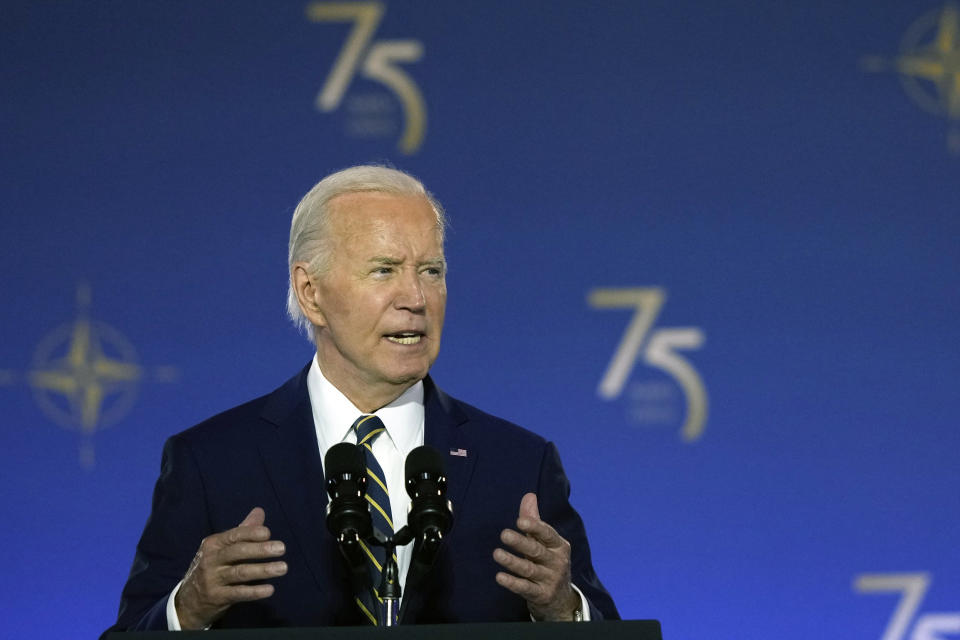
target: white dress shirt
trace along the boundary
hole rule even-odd
[[[423,382],[419,381],[391,403],[375,412],[384,424],[386,431],[375,439],[372,446],[374,454],[384,473],[390,500],[391,516],[396,531],[406,525],[410,501],[405,488],[404,467],[406,458],[413,449],[424,444],[424,423]],[[351,426],[363,413],[323,376],[315,356],[307,376],[307,386],[312,408],[321,460],[332,446],[342,442],[356,443],[356,436]],[[413,544],[396,548],[400,582],[404,586],[410,564]]]

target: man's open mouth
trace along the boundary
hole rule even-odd
[[[423,333],[411,332],[399,332],[401,333],[389,334],[385,336],[389,341],[399,344],[406,345],[413,345],[419,343],[423,337]]]

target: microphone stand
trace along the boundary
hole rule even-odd
[[[384,537],[376,530],[372,540],[368,540],[372,545],[385,547],[385,560],[381,570],[381,580],[378,590],[379,596],[383,600],[385,617],[384,626],[390,627],[396,626],[394,620],[399,612],[399,605],[402,593],[402,589],[400,584],[398,567],[394,557],[396,547],[405,545],[412,541],[414,535],[410,527],[405,525],[392,536]]]

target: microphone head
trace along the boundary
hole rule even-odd
[[[405,461],[406,490],[411,499],[408,522],[419,540],[418,547],[422,547],[422,540],[427,537],[434,541],[434,548],[438,547],[440,539],[450,528],[452,521],[452,507],[446,497],[447,481],[444,470],[444,461],[440,453],[431,447],[425,445],[412,450]]]
[[[412,450],[408,455],[405,462],[405,476],[409,493],[411,480],[429,477],[434,478],[445,477],[443,458],[437,450],[427,445],[423,445]]]
[[[330,499],[327,505],[327,526],[332,535],[339,540],[352,531],[362,539],[370,534],[372,527],[368,506],[365,498],[367,479],[365,458],[359,446],[349,443],[341,443],[330,448],[324,458],[324,471],[327,489]]]
[[[354,478],[365,477],[365,460],[362,452],[358,446],[354,444],[344,442],[333,446],[328,450],[324,460],[324,473],[328,483],[332,479],[339,479],[344,476]]]

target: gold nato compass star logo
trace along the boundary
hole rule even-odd
[[[179,374],[174,367],[145,368],[141,365],[135,348],[120,332],[106,323],[92,319],[89,313],[92,298],[90,286],[81,283],[77,293],[77,319],[53,330],[42,339],[36,348],[30,369],[22,376],[32,390],[35,401],[46,417],[62,427],[80,432],[82,438],[80,446],[80,464],[86,468],[92,468],[95,461],[93,433],[117,424],[127,415],[134,404],[141,384],[146,381],[173,382]],[[20,376],[13,372],[0,372],[0,381],[10,384],[15,383]]]
[[[960,155],[960,9],[955,3],[947,3],[943,7],[924,14],[911,25],[902,38],[899,55],[893,58],[878,56],[866,56],[861,59],[861,67],[868,72],[896,72],[905,91],[912,100],[925,110],[948,120],[947,145],[951,153]]]

